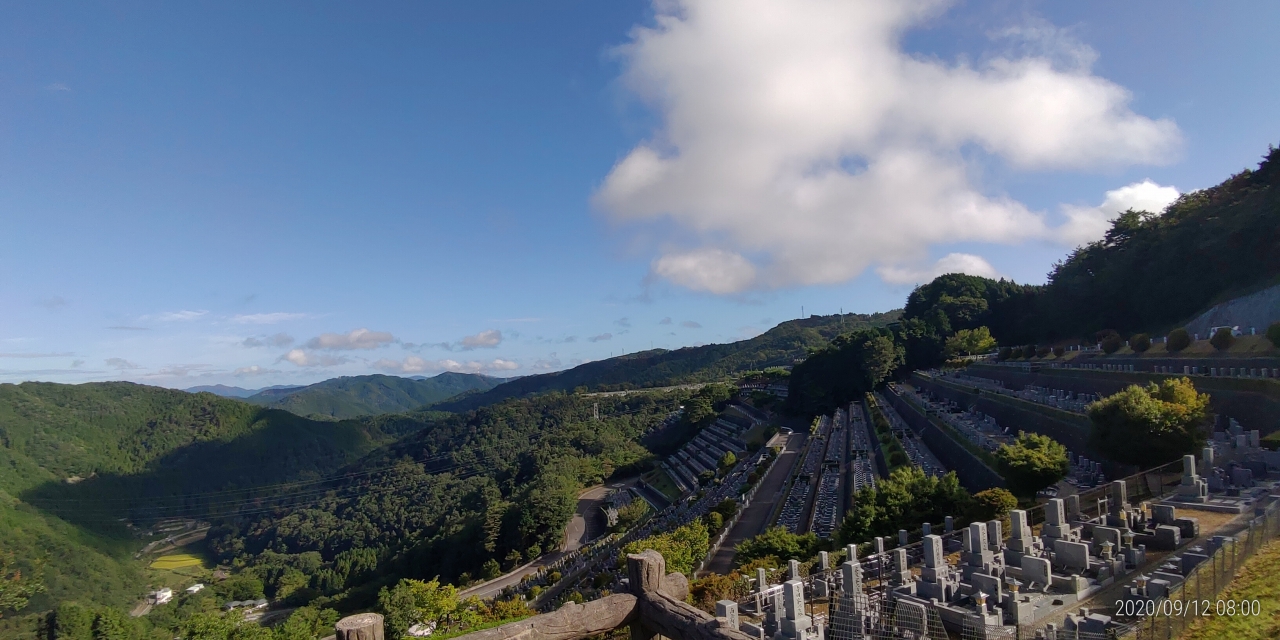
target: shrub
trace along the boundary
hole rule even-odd
[[[1215,331],[1213,335],[1210,339],[1210,343],[1216,350],[1223,351],[1228,350],[1235,340],[1231,329],[1227,327],[1221,327]]]
[[[1275,322],[1270,325],[1266,331],[1266,336],[1270,342],[1271,341],[1274,346],[1280,348],[1280,322]]]
[[[1171,352],[1178,352],[1187,348],[1192,342],[1189,332],[1184,328],[1176,328],[1169,333],[1166,339],[1166,349]]]
[[[1061,346],[1056,346],[1052,348],[1052,353],[1057,357],[1062,357],[1065,352],[1065,348]]]
[[[998,360],[1003,361],[1009,360],[1013,355],[1013,350],[1009,347],[1001,347],[998,352],[997,357]]]
[[[1119,334],[1113,331],[1104,336],[1101,341],[1102,350],[1107,354],[1115,354],[1123,345],[1123,341]]]
[[[1047,357],[1053,350],[1049,347],[1045,346],[1041,346],[1036,349],[1036,355],[1041,358]]]
[[[1128,343],[1135,353],[1142,353],[1148,351],[1151,345],[1151,338],[1146,334],[1141,333],[1132,335]]]
[[[1023,347],[1021,351],[1022,357],[1026,359],[1030,359],[1034,357],[1037,349],[1036,345],[1032,344]]]

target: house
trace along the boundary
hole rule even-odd
[[[173,593],[171,588],[165,587],[151,593],[147,598],[154,604],[164,604],[172,600]]]
[[[186,588],[185,591],[190,594],[194,594],[197,593],[205,588],[205,585],[202,583],[197,583]]]

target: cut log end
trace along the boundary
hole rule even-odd
[[[376,613],[361,613],[341,619],[335,625],[336,636],[337,640],[384,640],[383,616]]]

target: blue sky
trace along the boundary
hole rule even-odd
[[[1094,236],[1117,206],[1163,201],[1253,165],[1280,136],[1280,88],[1269,79],[1280,57],[1276,3],[837,2],[832,0],[471,2],[420,3],[162,3],[6,4],[0,17],[0,382],[124,379],[176,387],[221,383],[252,387],[375,372],[430,375],[445,369],[520,376],[636,350],[738,340],[805,313],[870,312],[899,307],[913,284],[948,268],[1038,282],[1073,245]]]

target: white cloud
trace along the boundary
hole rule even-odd
[[[250,336],[243,341],[242,345],[246,347],[260,347],[269,346],[278,348],[287,346],[294,342],[294,338],[286,333],[281,332],[268,336]]]
[[[251,377],[261,375],[280,373],[280,370],[265,368],[258,365],[252,365],[250,366],[238,368],[234,370],[233,375],[240,377]]]
[[[487,373],[519,369],[518,363],[509,360],[497,359],[485,362],[481,361],[460,362],[449,359],[436,361],[428,360],[415,356],[408,356],[404,360],[380,359],[373,364],[374,368],[387,372],[407,374],[446,371],[468,373]]]
[[[462,350],[470,350],[478,348],[495,348],[502,342],[503,338],[501,331],[496,330],[486,330],[474,335],[464,337],[461,341],[461,346]]]
[[[123,358],[109,358],[104,361],[108,367],[118,370],[134,370],[139,369],[142,367]]]
[[[326,354],[319,354],[302,349],[293,349],[280,357],[278,361],[287,361],[300,367],[325,367],[343,364],[349,361],[346,357],[337,357]]]
[[[203,364],[182,364],[178,365],[172,365],[161,369],[147,377],[186,377],[189,373],[208,369],[211,365]]]
[[[562,367],[562,363],[555,352],[551,352],[546,358],[537,360],[529,367],[531,370],[546,371],[558,369]]]
[[[188,321],[197,319],[208,314],[207,310],[183,310],[175,312],[166,312],[158,315],[154,318],[164,322],[181,321]]]
[[[396,342],[396,338],[389,333],[385,332],[371,331],[366,328],[359,328],[345,334],[325,333],[308,341],[306,347],[310,349],[341,350],[366,350],[379,348]]]
[[[1179,197],[1179,191],[1173,186],[1162,186],[1148,179],[1106,192],[1103,202],[1098,207],[1086,207],[1063,204],[1062,210],[1068,221],[1056,230],[1051,237],[1057,241],[1072,247],[1102,239],[1111,226],[1111,222],[1126,210],[1145,211],[1158,214]]]
[[[587,338],[587,341],[594,343],[594,342],[605,341],[611,340],[613,336],[611,333],[604,333],[593,336]]]
[[[680,325],[685,328],[689,328],[694,329],[702,328],[702,325],[695,321],[688,320],[680,322]]]
[[[1182,141],[1175,123],[1134,114],[1128,90],[1090,72],[1095,53],[1063,31],[1041,22],[996,34],[1007,49],[976,65],[907,54],[900,45],[902,33],[937,15],[946,4],[932,0],[655,0],[655,26],[634,29],[632,42],[620,48],[627,85],[659,113],[663,126],[616,164],[594,196],[594,203],[619,221],[648,222],[673,221],[696,245],[666,248],[651,264],[652,274],[689,289],[724,295],[760,288],[845,282],[873,265],[895,265],[923,260],[932,245],[961,241],[1015,243],[1049,234],[1042,215],[1005,196],[985,194],[970,174],[964,150],[977,147],[1017,170],[1086,170],[1174,160]]]
[[[875,271],[886,283],[898,285],[926,283],[941,275],[957,273],[993,278],[1000,277],[996,269],[980,256],[962,253],[951,253],[941,258],[933,264],[921,268],[905,266],[882,266]]]
[[[29,352],[18,352],[14,353],[0,353],[0,358],[13,358],[32,359],[41,358],[64,357],[74,356],[74,354],[70,352],[47,353]]]
[[[231,322],[238,324],[275,324],[281,322],[298,319],[306,318],[307,314],[301,313],[274,312],[270,313],[248,314],[239,314],[232,317]]]
[[[629,317],[624,317],[618,319],[614,321],[614,324],[626,328],[632,327]]]

